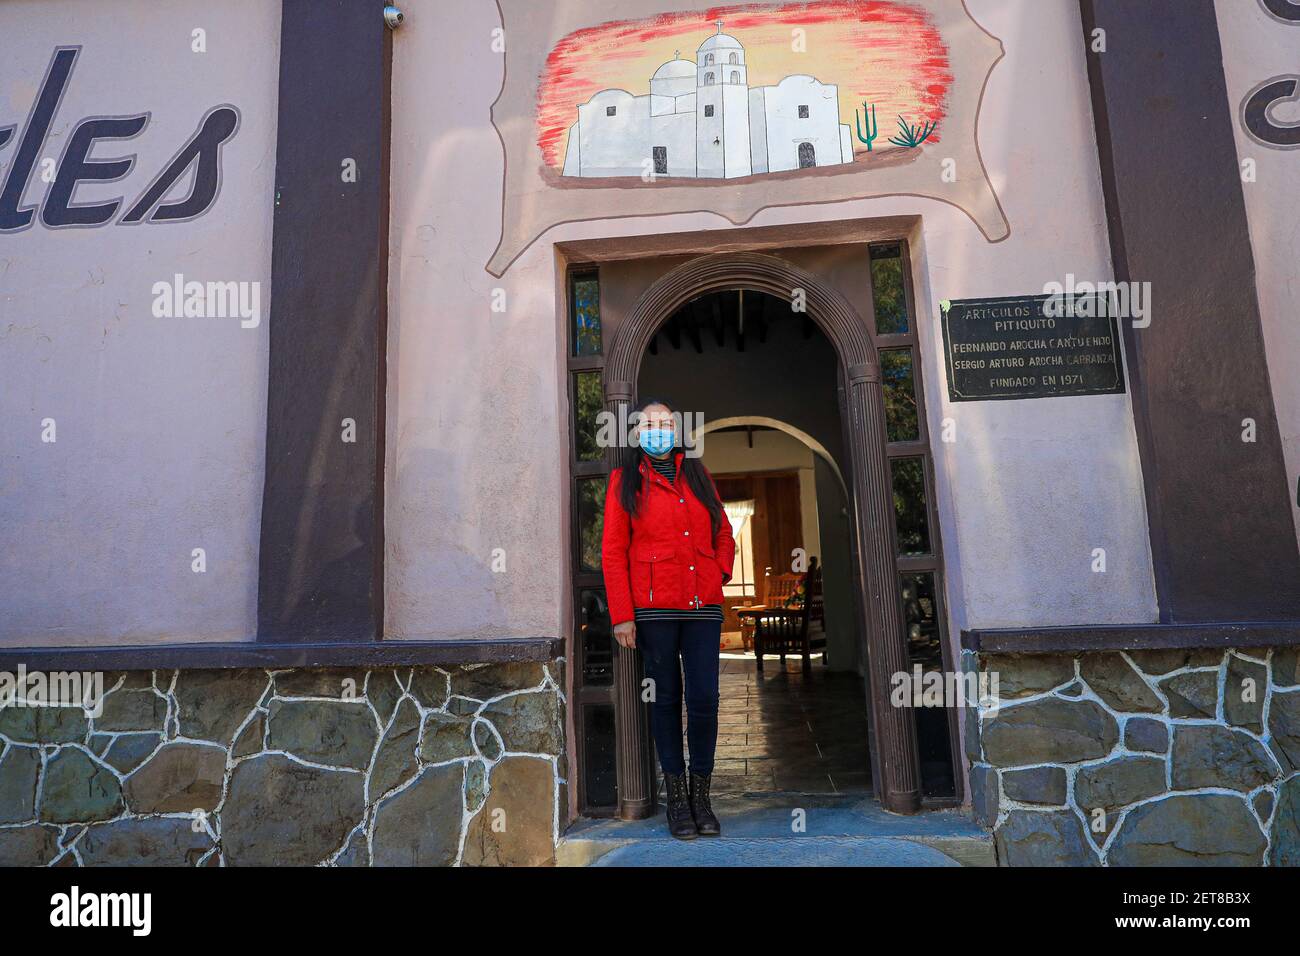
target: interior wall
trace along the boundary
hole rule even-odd
[[[771,430],[757,430],[750,437],[743,432],[708,432],[701,442],[702,461],[713,475],[766,471],[794,471],[798,477],[800,493],[800,525],[803,537],[801,545],[809,555],[820,558],[821,554],[817,515],[818,511],[812,450],[796,439],[782,432]]]
[[[841,479],[825,458],[815,458],[814,468],[818,507],[819,532],[822,545],[823,573],[823,595],[826,608],[827,664],[832,670],[855,671],[865,678],[866,660],[856,624],[858,618],[854,598],[850,546],[853,522]]]

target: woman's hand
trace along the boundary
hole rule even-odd
[[[636,626],[634,621],[627,621],[614,626],[614,636],[620,645],[626,648],[635,649],[636,645]]]

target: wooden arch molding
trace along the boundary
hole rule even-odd
[[[682,264],[656,281],[641,297],[611,342],[605,369],[605,408],[618,417],[634,401],[640,364],[656,329],[676,310],[698,296],[725,290],[759,291],[789,301],[802,289],[806,312],[834,344],[841,364],[843,402],[841,410],[849,459],[849,490],[855,513],[855,550],[860,556],[853,569],[867,654],[873,740],[873,776],[876,793],[885,809],[905,814],[920,809],[920,780],[914,716],[909,709],[890,706],[892,675],[908,671],[896,561],[895,520],[886,450],[884,402],[875,349],[865,322],[845,297],[821,278],[775,256],[743,252],[703,256]],[[614,686],[619,816],[634,820],[653,814],[655,806],[647,707],[640,700],[640,660],[637,654],[616,644]],[[619,449],[610,449],[612,469]]]

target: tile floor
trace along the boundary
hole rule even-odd
[[[803,675],[801,659],[789,658],[783,668],[777,657],[765,657],[763,674],[758,674],[753,655],[724,654],[721,662],[719,728],[713,784],[714,793],[760,793],[786,791],[813,793],[870,793],[870,764],[867,740],[868,723],[863,681],[856,674],[830,671],[814,656],[810,675]]]

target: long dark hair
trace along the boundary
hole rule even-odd
[[[683,455],[679,472],[696,498],[703,504],[710,514],[712,537],[716,538],[722,523],[726,519],[724,509],[715,487],[706,469],[699,458]],[[638,444],[630,444],[623,450],[619,468],[621,475],[619,494],[620,504],[628,514],[634,516],[638,510],[642,485],[640,463],[644,453]],[[660,405],[672,412],[674,408],[667,402],[658,398],[645,398],[629,411],[629,420],[632,415],[642,413],[650,406]],[[679,433],[679,443],[682,437]]]

